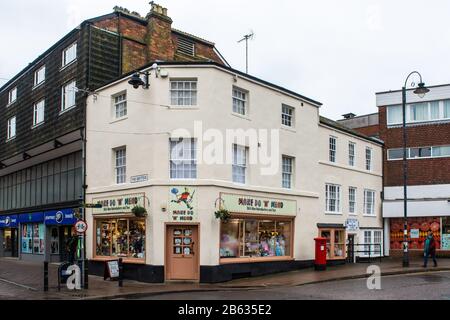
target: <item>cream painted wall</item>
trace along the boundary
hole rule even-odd
[[[87,202],[99,197],[144,192],[150,198],[151,206],[147,223],[147,251],[146,260],[147,264],[164,265],[164,224],[167,220],[167,214],[161,211],[161,205],[168,202],[170,185],[197,185],[201,244],[200,255],[201,265],[217,265],[219,258],[219,222],[214,217],[214,202],[221,192],[296,200],[298,211],[295,221],[294,258],[300,260],[314,259],[314,237],[318,235],[317,222],[344,223],[346,216],[330,216],[324,214],[324,182],[335,182],[346,186],[351,183],[358,187],[358,208],[362,208],[362,191],[365,186],[381,192],[381,149],[374,144],[374,175],[325,164],[328,150],[327,136],[331,129],[319,126],[319,113],[317,107],[281,92],[239,77],[212,66],[196,67],[179,66],[175,67],[163,66],[170,76],[165,79],[152,77],[150,90],[133,89],[125,79],[103,89],[88,98],[87,119]],[[198,164],[197,180],[169,180],[169,137],[174,129],[185,128],[192,132],[196,120],[201,120],[204,129],[248,129],[253,128],[280,129],[279,173],[271,176],[261,176],[259,165],[250,166],[247,185],[232,184],[232,170],[229,164]],[[194,107],[174,107],[169,104],[169,78],[198,78],[198,104]],[[116,185],[114,179],[114,165],[113,148],[127,146],[127,184]],[[249,91],[249,114],[245,118],[232,113],[232,91],[233,85]],[[295,157],[294,188],[290,190],[281,189],[281,153]],[[114,122],[112,96],[127,91],[127,117]],[[295,108],[295,128],[281,128],[281,107],[283,103]],[[129,183],[130,177],[148,173],[149,181],[137,184]],[[361,218],[361,225],[375,226],[381,223],[381,218]],[[365,141],[351,137],[358,145],[357,155],[362,155]],[[93,233],[87,239],[88,251],[92,255]],[[338,145],[350,137],[338,132],[333,134],[340,137]],[[88,209],[88,222],[92,227],[93,219]],[[344,152],[338,150],[338,159]],[[377,210],[381,204],[377,198]],[[231,142],[226,147],[231,148]]]

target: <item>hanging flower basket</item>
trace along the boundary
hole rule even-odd
[[[231,215],[229,211],[225,209],[221,209],[215,212],[215,216],[218,220],[219,219],[224,222],[228,222],[229,218],[230,220]]]
[[[147,217],[147,211],[144,207],[140,206],[136,206],[132,208],[132,213],[137,217]]]

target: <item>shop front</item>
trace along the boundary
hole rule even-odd
[[[408,233],[409,249],[413,252],[421,253],[423,250],[428,231],[431,230],[436,241],[437,253],[442,255],[450,253],[450,217],[410,217],[408,220],[407,229]],[[391,218],[389,222],[390,232],[390,250],[393,255],[401,251],[402,251],[403,239],[404,220],[401,218]]]
[[[68,240],[73,234],[73,226],[76,220],[73,208],[66,208],[66,209],[37,212],[25,214],[19,214],[17,217],[20,233],[20,258],[24,260],[39,261],[59,262],[67,260],[69,255],[68,248]]]
[[[0,248],[0,257],[18,257],[19,251],[19,241],[17,215],[12,215],[8,216],[0,216],[0,239],[1,243]]]
[[[277,272],[292,270],[296,268],[296,263],[294,259],[294,229],[297,209],[297,202],[293,200],[223,193],[219,195],[220,207],[230,213],[229,219],[221,219],[220,227],[219,266],[215,269],[205,267],[202,277],[207,282],[225,281],[240,277],[254,276]]]
[[[320,223],[317,224],[318,230],[318,236],[327,239],[326,245],[327,257],[327,263],[331,264],[335,264],[344,263],[347,256],[346,243],[346,228],[344,224],[332,224]]]
[[[135,194],[129,194],[112,196],[93,199],[93,203],[102,204],[101,208],[92,208],[93,224],[91,232],[92,236],[91,260],[92,273],[99,275],[103,275],[104,262],[121,258],[126,266],[127,277],[138,280],[142,280],[138,273],[149,271],[151,274],[152,270],[145,270],[147,250],[146,236],[147,230],[147,213],[135,214],[132,211],[134,207],[138,207],[145,208],[145,200],[146,198],[144,193],[139,193]]]
[[[55,210],[44,212],[44,223],[45,223],[49,248],[48,250],[50,255],[50,262],[54,262],[69,261],[70,249],[69,241],[71,237],[75,236],[75,232],[73,231],[73,227],[77,220],[75,216],[74,209],[70,208],[69,209]]]

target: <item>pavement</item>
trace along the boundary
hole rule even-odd
[[[315,271],[311,268],[282,273],[250,278],[240,279],[218,284],[206,284],[175,282],[160,284],[150,284],[128,280],[124,280],[124,287],[118,287],[118,281],[104,281],[102,277],[89,276],[89,290],[70,291],[63,285],[61,291],[57,292],[57,264],[49,264],[49,292],[43,292],[43,263],[37,263],[8,258],[0,258],[0,300],[12,299],[31,300],[69,300],[92,299],[133,299],[164,294],[186,292],[200,292],[246,290],[260,290],[266,288],[290,287],[334,281],[365,278],[369,276],[367,269],[369,265],[376,265],[380,267],[382,276],[441,271],[450,271],[450,259],[439,259],[437,268],[432,267],[422,268],[422,260],[412,260],[409,268],[403,268],[400,259],[384,258],[382,262],[376,261],[370,264],[366,263],[348,264],[328,267],[326,271]]]

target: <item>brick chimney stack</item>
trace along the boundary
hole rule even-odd
[[[148,21],[148,29],[146,41],[148,45],[147,60],[150,61],[158,60],[169,61],[174,61],[175,49],[172,39],[171,25],[173,21],[167,14],[167,9],[153,2],[150,3],[152,7],[150,12],[147,14],[146,18]]]

